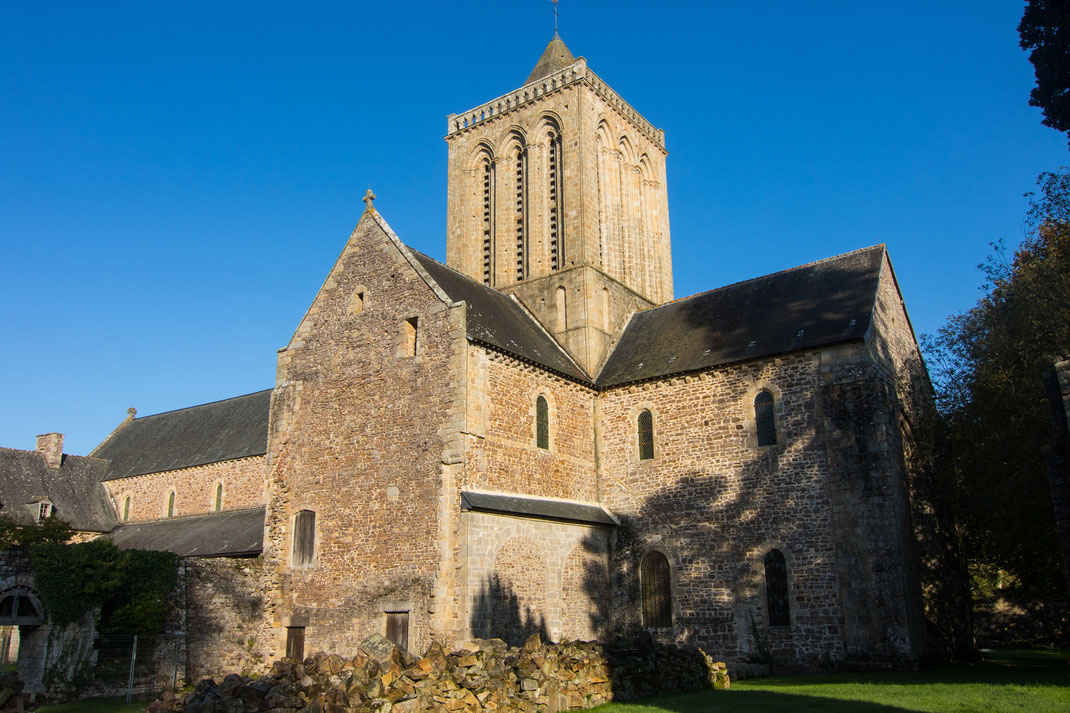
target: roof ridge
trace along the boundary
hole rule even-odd
[[[264,389],[232,397],[220,399],[190,406],[160,412],[141,417],[135,417],[134,421],[141,421],[159,416],[171,414],[183,411],[219,403],[236,400],[274,390],[274,386],[273,388]]]
[[[805,263],[762,275],[731,283],[697,293],[684,297],[677,298],[669,302],[654,306],[645,310],[641,310],[637,313],[653,311],[671,305],[680,303],[719,291],[802,269],[837,260],[876,249],[887,249],[884,242],[873,245]]]

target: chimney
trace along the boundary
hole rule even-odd
[[[64,434],[56,433],[47,433],[49,434],[38,435],[36,443],[36,451],[43,454],[47,463],[50,467],[59,468],[62,461]]]

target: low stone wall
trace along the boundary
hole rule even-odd
[[[614,700],[631,699],[671,691],[729,687],[724,663],[715,663],[699,649],[653,644],[637,647],[578,642],[546,645],[535,635],[521,648],[510,647],[500,640],[471,641],[449,654],[435,642],[420,659],[378,635],[368,638],[353,658],[319,653],[299,663],[287,660],[275,662],[270,675],[254,680],[232,673],[219,684],[205,679],[184,699],[169,698],[152,704],[151,713],[176,710],[189,713],[269,711],[279,713],[305,709],[333,713],[412,713],[420,711],[545,711],[549,713],[590,708]]]

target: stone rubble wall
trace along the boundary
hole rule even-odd
[[[275,662],[269,675],[253,680],[233,673],[218,684],[206,679],[184,698],[169,697],[150,706],[150,712],[207,713],[218,710],[239,713],[269,711],[276,713],[298,710],[344,713],[411,713],[415,711],[521,711],[528,713],[587,709],[610,701],[631,699],[665,692],[730,686],[725,664],[716,663],[700,649],[655,645],[628,647],[579,642],[547,645],[535,634],[520,648],[509,647],[501,640],[466,641],[450,654],[434,642],[420,659],[381,636],[366,638],[357,654],[350,658],[319,653],[299,663],[287,659]]]

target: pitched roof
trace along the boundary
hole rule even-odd
[[[589,381],[589,377],[519,304],[509,296],[495,289],[486,286],[409,247],[410,252],[449,298],[455,302],[464,301],[467,307],[467,337],[485,343],[573,378]]]
[[[46,462],[43,454],[35,451],[0,448],[0,515],[9,517],[22,525],[36,522],[37,508],[40,501],[46,497],[53,505],[54,516],[69,523],[76,530],[92,532],[106,532],[115,526],[116,519],[104,489],[100,482],[105,474],[107,465],[104,461],[88,457],[64,455],[59,468],[52,468]]]
[[[540,57],[534,68],[525,81],[525,85],[534,82],[570,65],[576,60],[555,30],[554,36]]]
[[[258,508],[214,513],[207,515],[154,521],[150,522],[123,524],[110,533],[113,542],[121,549],[169,551],[184,557],[232,556],[261,553],[263,546],[265,508]]]
[[[598,378],[598,386],[611,386],[738,361],[864,338],[869,327],[885,248],[882,244],[681,299],[634,315]]]
[[[502,493],[496,493],[473,491],[461,491],[461,509],[490,512],[601,525],[614,526],[618,524],[615,518],[599,504]]]
[[[270,398],[272,389],[247,395],[135,419],[120,428],[93,452],[94,457],[110,461],[105,480],[190,467],[266,453]]]

